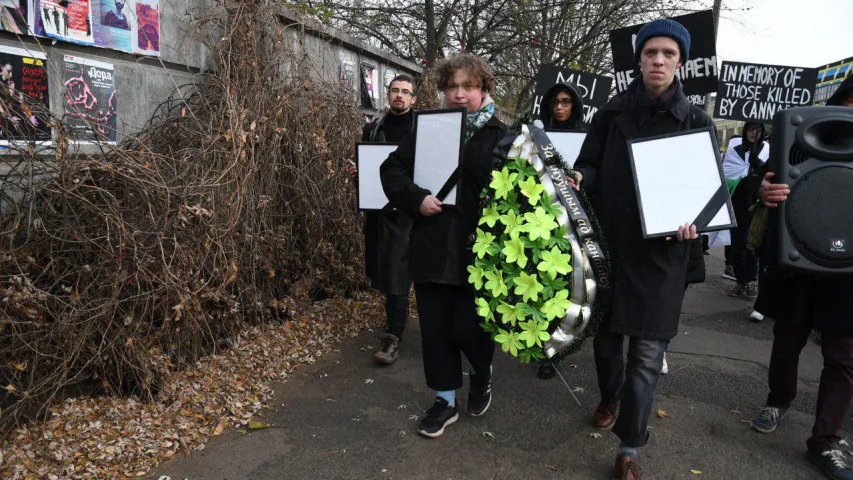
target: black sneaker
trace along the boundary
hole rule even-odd
[[[829,478],[840,480],[853,480],[853,470],[845,464],[843,453],[839,450],[828,450],[818,453],[813,453],[810,449],[807,453],[807,457],[824,471]]]
[[[458,419],[458,412],[455,407],[451,407],[445,398],[436,397],[434,405],[427,411],[425,416],[421,421],[417,431],[420,434],[432,438],[437,438],[443,434],[446,426],[456,422]]]
[[[490,366],[488,373],[482,374],[470,375],[470,385],[467,405],[468,413],[473,416],[479,416],[485,413],[490,406],[491,398],[491,379],[492,367]]]

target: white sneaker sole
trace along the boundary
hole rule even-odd
[[[443,434],[446,427],[454,423],[458,420],[459,416],[457,412],[456,414],[445,422],[441,429],[433,433],[426,432],[418,428],[417,432],[422,435],[431,438],[438,438]]]
[[[736,281],[736,278],[733,276],[723,273],[721,276],[726,279],[734,281]]]

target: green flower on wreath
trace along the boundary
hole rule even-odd
[[[485,232],[480,229],[476,229],[476,239],[472,249],[473,253],[477,255],[477,257],[482,259],[485,255],[493,244],[496,237],[489,232]]]
[[[499,334],[495,336],[494,340],[500,344],[503,351],[517,357],[519,350],[524,350],[524,346],[520,341],[516,332],[512,332],[501,329]]]
[[[510,263],[516,263],[523,269],[526,265],[528,260],[525,254],[525,246],[522,240],[516,235],[509,240],[505,242],[505,246],[501,251],[506,257],[506,261]]]
[[[495,320],[490,306],[488,301],[483,298],[477,298],[476,300],[477,314],[486,320]]]
[[[544,186],[540,183],[532,175],[525,180],[518,183],[521,188],[521,192],[528,198],[529,205],[533,206],[537,205],[544,190]]]
[[[518,336],[518,340],[526,343],[526,347],[530,348],[534,346],[542,346],[542,342],[546,341],[550,338],[550,334],[547,332],[548,324],[531,320],[520,324],[523,330]]]
[[[479,221],[478,225],[487,224],[491,229],[501,217],[499,213],[495,207],[491,204],[482,211],[482,216]]]
[[[537,207],[535,211],[526,213],[524,216],[526,222],[521,228],[528,233],[529,238],[532,242],[540,238],[548,241],[551,237],[551,231],[558,227],[554,217],[546,213],[542,207]]]
[[[480,268],[474,265],[470,265],[466,268],[469,273],[468,282],[474,286],[476,290],[480,290],[483,286],[483,277],[485,272]]]
[[[564,275],[569,273],[573,269],[569,263],[572,255],[561,253],[558,247],[554,246],[550,251],[544,250],[539,255],[542,261],[537,266],[538,271],[546,273],[549,279],[554,280],[556,277],[557,273]]]
[[[517,173],[508,173],[510,172],[505,166],[500,172],[494,171],[492,173],[493,181],[488,185],[495,190],[495,199],[506,198],[509,191],[513,189],[513,184],[518,175]]]
[[[544,303],[540,310],[545,316],[545,318],[549,321],[556,318],[562,318],[572,303],[568,298],[568,290],[562,290],[557,292],[555,296]]]
[[[505,233],[513,238],[518,236],[519,229],[522,225],[523,217],[518,216],[516,212],[512,208],[508,212],[500,217],[500,221],[505,227]]]
[[[538,281],[537,274],[529,275],[525,272],[520,272],[518,277],[514,278],[513,281],[516,286],[514,294],[522,296],[524,302],[528,302],[530,300],[537,301],[539,297],[539,293],[545,288]]]
[[[517,321],[523,320],[526,316],[526,312],[523,307],[525,304],[510,305],[502,301],[497,308],[497,312],[501,314],[501,320],[504,324],[508,324],[515,326]]]
[[[490,271],[485,272],[486,283],[485,288],[492,293],[492,297],[500,297],[508,295],[508,289],[505,283],[501,272],[497,270],[493,269]]]

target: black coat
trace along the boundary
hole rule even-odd
[[[583,174],[582,188],[591,196],[595,213],[600,223],[611,262],[613,284],[604,297],[611,332],[651,339],[668,339],[676,336],[692,249],[701,249],[701,242],[680,242],[661,239],[643,240],[636,194],[627,146],[627,140],[694,129],[713,125],[711,118],[698,107],[693,107],[688,103],[679,86],[667,110],[661,110],[639,130],[635,115],[629,111],[629,96],[633,89],[642,88],[642,79],[638,78],[627,91],[613,98],[595,115],[574,168]]]
[[[408,295],[411,283],[408,271],[408,245],[412,222],[412,217],[398,211],[370,211],[365,214],[365,269],[372,286],[385,295]],[[366,125],[363,130],[361,142],[398,142],[403,138],[392,134],[387,138],[383,128],[385,116]],[[410,122],[415,118],[412,111],[407,116],[406,120]],[[411,131],[413,124],[410,123],[407,131]]]
[[[425,217],[419,214],[419,208],[426,195],[435,194],[413,183],[414,159],[414,135],[409,134],[381,166],[380,173],[384,191],[394,206],[399,210],[415,218],[409,245],[409,270],[413,283],[430,282],[463,286],[467,281],[467,266],[473,263],[473,254],[470,249],[468,237],[474,235],[480,212],[480,193],[490,181],[492,171],[497,164],[492,152],[498,142],[506,134],[506,126],[493,116],[471,139],[464,148],[461,166],[461,185],[457,195],[457,206],[445,206],[443,211],[437,215]]]

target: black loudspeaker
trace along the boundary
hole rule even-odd
[[[853,274],[853,107],[803,107],[780,111],[774,116],[769,170],[775,173],[774,183],[784,183],[790,186],[789,198],[769,213],[767,245],[770,262],[781,268],[816,274]]]

